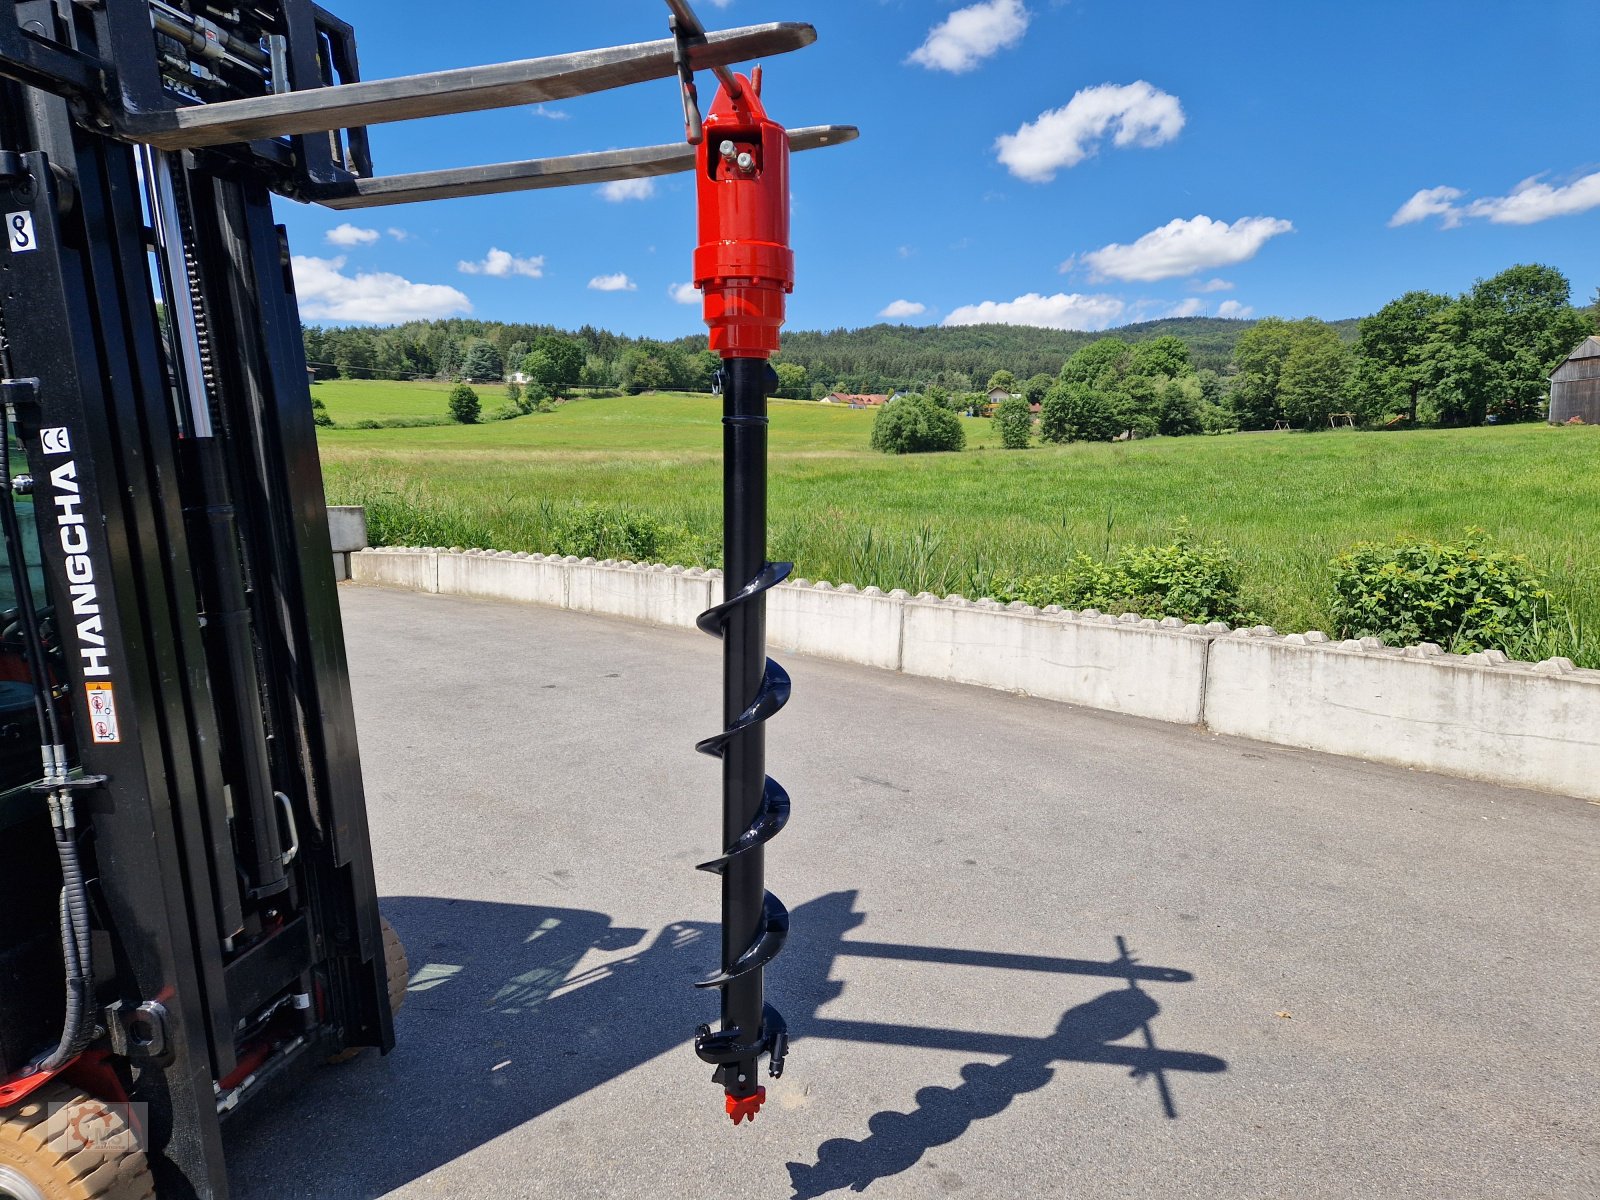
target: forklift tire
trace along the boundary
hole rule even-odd
[[[380,917],[381,924],[388,990],[388,997],[392,1015],[397,1015],[403,1006],[407,994],[409,982],[409,960],[401,939],[386,917]],[[366,1047],[349,1047],[327,1058],[329,1065],[339,1065],[350,1061],[358,1056]],[[4,1200],[4,1194],[0,1191],[0,1200]]]
[[[155,1200],[154,1180],[135,1133],[121,1112],[64,1083],[51,1084],[13,1108],[0,1110],[0,1196],[12,1200]]]

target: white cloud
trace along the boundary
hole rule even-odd
[[[1124,313],[1126,306],[1122,300],[1110,295],[1057,294],[1052,296],[1030,293],[1008,302],[987,301],[954,309],[941,323],[945,326],[954,326],[992,323],[1033,326],[1070,330],[1101,330],[1112,324]]]
[[[564,121],[570,119],[570,113],[563,110],[552,108],[542,103],[535,106],[530,110],[534,116],[554,121]]]
[[[1578,214],[1600,207],[1600,172],[1593,172],[1558,187],[1542,182],[1542,176],[1533,176],[1517,184],[1508,195],[1478,199],[1465,204],[1456,203],[1466,195],[1461,189],[1443,186],[1420,190],[1402,205],[1388,222],[1390,228],[1408,225],[1437,215],[1443,228],[1457,228],[1467,217],[1482,218],[1497,224],[1527,225],[1558,217]]]
[[[600,186],[600,195],[609,202],[620,203],[632,200],[644,200],[653,197],[655,193],[655,184],[652,178],[615,180]]]
[[[377,242],[381,236],[378,230],[358,227],[349,223],[344,223],[328,231],[325,235],[325,240],[332,245],[349,248],[357,246],[370,245]]]
[[[1454,203],[1465,194],[1459,189],[1447,186],[1419,190],[1397,210],[1388,222],[1389,227],[1394,228],[1421,221],[1436,215],[1442,217],[1446,226],[1453,226],[1459,223],[1458,211]]]
[[[907,59],[929,69],[961,73],[971,70],[983,60],[1018,43],[1024,37],[1031,16],[1020,0],[985,0],[953,12],[945,21],[931,29],[925,41]]]
[[[624,272],[593,277],[587,285],[590,289],[603,292],[635,291],[638,287]]]
[[[1195,280],[1190,283],[1190,290],[1203,294],[1211,294],[1219,292],[1233,290],[1236,284],[1220,278],[1213,278],[1209,280]]]
[[[501,278],[517,275],[532,278],[542,278],[545,260],[543,256],[521,258],[498,248],[491,247],[484,259],[479,262],[460,261],[457,270],[470,275],[482,275]]]
[[[927,306],[923,303],[901,299],[897,299],[885,307],[878,315],[887,318],[901,318],[921,315],[927,312]]]
[[[398,227],[389,227],[386,231],[388,235],[397,241],[404,242],[411,240],[413,235],[406,230]]]
[[[1525,225],[1557,217],[1578,214],[1600,206],[1600,171],[1577,179],[1568,185],[1554,187],[1541,181],[1538,176],[1525,179],[1515,187],[1509,195],[1473,201],[1466,209],[1467,216],[1487,218],[1491,223]]]
[[[1183,128],[1186,119],[1179,99],[1142,80],[1128,85],[1103,84],[1078,91],[1066,106],[1044,112],[1034,121],[1023,125],[1016,133],[1003,135],[995,141],[999,159],[1015,176],[1031,182],[1049,182],[1060,168],[1071,168],[1096,152],[1099,142],[1110,133],[1115,147],[1154,147],[1173,140]]]
[[[669,297],[678,304],[693,305],[701,303],[703,294],[690,283],[676,283],[669,286],[668,293]]]
[[[1253,315],[1254,309],[1235,300],[1231,299],[1222,302],[1218,307],[1217,316],[1228,319],[1246,319]]]
[[[347,259],[342,256],[329,259],[295,256],[292,261],[301,314],[312,319],[383,324],[472,313],[472,304],[464,293],[450,286],[415,283],[390,273],[358,273],[353,276],[342,273]]]
[[[1200,215],[1188,220],[1176,219],[1148,233],[1130,245],[1111,244],[1081,256],[1096,277],[1147,282],[1245,262],[1254,256],[1270,238],[1294,230],[1290,221],[1268,217],[1247,217],[1229,224]]]
[[[1197,297],[1189,297],[1172,306],[1160,315],[1166,318],[1180,318],[1194,316],[1202,312],[1206,303]]]

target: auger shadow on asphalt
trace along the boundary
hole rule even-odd
[[[646,929],[615,926],[607,915],[587,910],[417,897],[385,899],[384,910],[410,948],[413,972],[396,1053],[383,1060],[374,1055],[319,1074],[295,1105],[277,1106],[240,1134],[233,1150],[235,1194],[241,1200],[315,1196],[320,1200],[366,1200],[401,1186],[665,1053],[687,1052],[691,984],[716,956],[717,930],[712,924],[677,923],[652,936]],[[1017,1097],[1044,1087],[1066,1063],[1111,1065],[1154,1080],[1167,1118],[1178,1116],[1167,1073],[1225,1071],[1222,1058],[1158,1047],[1152,1026],[1160,1008],[1140,984],[1189,982],[1187,971],[1141,965],[1124,946],[1104,961],[859,941],[844,936],[865,923],[855,891],[841,891],[797,906],[778,999],[789,1016],[793,1037],[963,1052],[1001,1061],[967,1063],[957,1087],[922,1087],[910,1112],[882,1111],[870,1118],[863,1139],[830,1139],[817,1149],[815,1162],[788,1164],[794,1200],[812,1200],[844,1187],[857,1191],[915,1165],[932,1148],[959,1139],[975,1123],[1000,1113]],[[1106,992],[1066,1011],[1052,1033],[1039,1039],[983,1031],[832,1019],[818,1014],[847,987],[833,976],[840,961],[851,957],[1105,978]],[[579,969],[591,951],[627,956]]]

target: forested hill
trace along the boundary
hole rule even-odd
[[[1571,305],[1572,283],[1558,269],[1519,263],[1455,296],[1417,291],[1398,297],[1367,318],[1331,322],[1172,317],[1090,333],[1008,325],[929,327],[883,324],[852,330],[786,332],[776,365],[785,397],[820,399],[836,389],[860,394],[934,390],[966,404],[1001,372],[1041,395],[1076,354],[1135,382],[1160,377],[1181,390],[1196,381],[1214,409],[1224,397],[1245,428],[1268,428],[1285,419],[1318,427],[1332,416],[1360,409],[1365,420],[1393,417],[1461,424],[1530,419],[1548,397],[1547,374],[1600,320],[1600,291],[1589,309]],[[534,403],[574,388],[709,391],[719,362],[702,333],[666,342],[586,326],[571,332],[553,326],[456,318],[382,327],[303,327],[306,359],[319,378],[394,379],[437,378],[496,384],[517,373],[515,401]],[[1145,404],[1144,385],[1120,391],[1113,378],[1105,395]],[[1077,382],[1104,384],[1099,369]]]
[[[1039,374],[1056,375],[1067,357],[1087,343],[1109,335],[1132,343],[1166,335],[1179,336],[1189,347],[1194,366],[1221,371],[1227,366],[1238,338],[1254,321],[1191,317],[1149,321],[1100,332],[1080,332],[1007,325],[928,327],[882,324],[854,330],[784,332],[782,360],[804,366],[812,379],[835,379],[844,390],[875,390],[878,380],[905,387],[940,376],[966,375],[979,389],[994,372],[1005,368],[1021,380]],[[1357,318],[1330,323],[1346,343],[1353,343],[1357,333]]]
[[[1018,379],[1058,374],[1067,358],[1084,345],[1107,336],[1134,343],[1172,334],[1188,344],[1192,365],[1223,373],[1242,334],[1257,323],[1251,320],[1190,317],[1155,320],[1094,333],[1008,325],[932,327],[886,324],[851,330],[785,331],[779,362],[804,367],[809,391],[889,392],[937,383],[956,394],[983,389],[996,371],[1009,371]],[[699,388],[709,386],[704,333],[666,342],[627,336],[588,326],[571,332],[551,325],[456,318],[390,326],[304,327],[307,360],[322,378],[498,377],[523,365],[525,356],[545,337],[575,343],[582,377],[574,381],[587,386]],[[1344,343],[1355,342],[1358,320],[1330,323]]]

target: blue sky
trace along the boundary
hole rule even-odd
[[[856,327],[889,318],[922,325],[985,319],[1093,330],[1166,314],[1362,316],[1409,288],[1454,292],[1517,261],[1541,261],[1564,270],[1584,303],[1600,282],[1600,153],[1594,135],[1594,1],[1246,0],[698,0],[701,17],[714,28],[784,19],[814,22],[818,44],[767,63],[766,104],[786,124],[858,123],[860,142],[796,156],[793,185],[799,280],[790,308],[791,328]],[[684,175],[617,192],[592,187],[340,213],[278,201],[289,228],[305,316],[326,323],[466,315],[667,337],[702,331],[697,303],[683,303],[695,230],[692,181]],[[654,0],[508,4],[458,0],[446,15],[419,0],[348,0],[329,6],[356,25],[367,79],[632,42],[664,36],[666,6]],[[553,105],[378,127],[372,133],[378,171],[391,173],[673,141],[682,137],[675,83],[663,81]]]

